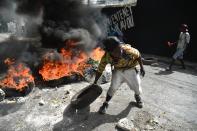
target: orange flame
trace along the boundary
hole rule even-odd
[[[32,82],[34,83],[34,78],[31,74],[30,68],[26,67],[25,64],[21,63],[17,64],[14,64],[14,60],[10,61],[11,59],[7,58],[4,62],[9,65],[9,68],[7,73],[4,79],[0,80],[0,86],[2,87],[11,88],[15,88],[17,90],[22,91],[24,87],[28,86],[28,84]]]
[[[104,50],[99,47],[97,47],[97,48],[92,51],[94,52],[91,52],[90,56],[93,60],[98,61],[100,61],[105,52],[104,51]]]
[[[59,61],[50,60],[48,56],[49,56],[49,53],[46,54],[44,58],[44,62],[43,65],[39,71],[39,75],[40,73],[45,81],[46,81],[58,79],[67,76],[69,76],[76,73],[82,75],[83,77],[84,70],[92,65],[87,64],[87,60],[91,57],[93,59],[97,61],[99,61],[104,53],[104,51],[100,48],[99,47],[93,50],[89,57],[88,54],[82,51],[78,50],[74,50],[73,47],[77,46],[76,45],[74,41],[67,41],[67,47],[61,49],[60,54],[62,57],[62,59],[57,60]],[[50,55],[55,55],[55,53],[50,53]]]

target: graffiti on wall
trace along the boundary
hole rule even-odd
[[[110,34],[112,32],[117,32],[122,34],[122,32],[127,30],[133,27],[134,25],[133,17],[132,12],[131,6],[132,8],[131,4],[130,6],[127,6],[119,10],[115,13],[108,17],[107,22],[109,28],[108,29],[108,34]]]

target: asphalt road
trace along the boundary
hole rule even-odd
[[[101,85],[104,90],[102,94],[89,108],[75,112],[69,107],[69,103],[72,96],[81,89],[90,84],[86,82],[81,82],[64,85],[58,88],[52,88],[48,87],[36,88],[27,97],[7,100],[0,102],[0,131],[67,131],[114,131],[120,129],[116,129],[116,123],[122,118],[126,117],[133,122],[137,130],[174,131],[197,131],[197,74],[196,70],[189,68],[186,70],[177,69],[180,67],[174,67],[175,71],[168,72],[164,69],[167,65],[160,63],[156,66],[145,66],[146,76],[142,80],[143,95],[142,96],[144,103],[144,108],[140,109],[135,107],[134,96],[133,98],[134,93],[128,88],[126,84],[123,84],[110,102],[107,114],[103,115],[97,113],[98,110],[105,98],[105,95],[110,83]]]

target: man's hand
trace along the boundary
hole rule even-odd
[[[171,47],[175,45],[177,43],[175,42],[168,42],[170,41],[166,42],[166,44],[169,46],[167,47]]]
[[[94,81],[93,84],[94,85],[95,84],[96,86],[97,82],[98,81]]]
[[[145,72],[144,68],[141,68],[140,70],[140,74],[143,78],[145,76]]]

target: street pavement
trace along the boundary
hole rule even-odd
[[[196,131],[197,129],[197,71],[190,66],[185,70],[179,69],[179,66],[175,65],[172,72],[165,71],[167,64],[163,62],[159,62],[158,64],[152,65],[145,65],[146,74],[144,78],[142,78],[142,84],[143,92],[142,96],[144,104],[144,108],[140,109],[135,106],[134,93],[130,90],[126,84],[123,84],[109,103],[109,107],[105,115],[101,115],[97,113],[98,110],[105,98],[106,92],[108,90],[110,83],[104,84],[101,85],[104,90],[100,97],[87,108],[76,112],[69,106],[70,100],[74,94],[89,84],[86,82],[80,82],[67,84],[57,88],[43,87],[37,87],[26,97],[14,99],[7,99],[0,103],[0,131],[54,131],[117,131],[115,130],[122,131],[115,126],[119,120],[126,117],[129,120],[134,123],[135,130],[144,130],[167,131]]]

